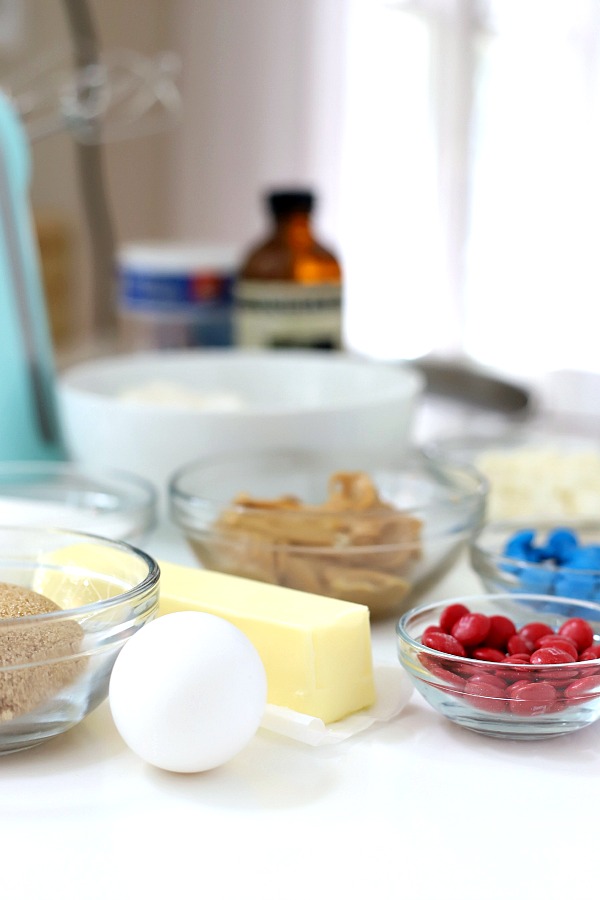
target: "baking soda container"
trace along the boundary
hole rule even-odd
[[[228,346],[232,344],[232,288],[238,259],[234,249],[227,246],[172,242],[147,242],[124,245],[118,255],[118,296],[121,343],[129,350],[167,349],[200,346]]]

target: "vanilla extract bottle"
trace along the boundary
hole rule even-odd
[[[342,348],[342,269],[334,253],[323,246],[313,233],[312,218],[316,198],[310,190],[273,191],[266,196],[272,228],[269,236],[247,254],[236,280],[234,322],[236,343],[243,347],[282,348],[298,348],[332,350]]]

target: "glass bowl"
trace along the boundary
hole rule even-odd
[[[577,522],[587,517],[595,518],[600,502],[600,441],[589,436],[559,432],[540,424],[535,427],[521,428],[494,435],[475,435],[439,439],[425,446],[423,451],[431,458],[473,465],[487,479],[489,486],[487,517],[490,521],[540,519],[550,521]]]
[[[30,748],[73,727],[107,697],[109,677],[116,657],[126,640],[156,614],[158,608],[159,570],[155,561],[145,553],[127,544],[81,533],[57,529],[0,527],[0,754]]]
[[[562,520],[554,522],[542,520],[488,522],[473,538],[469,548],[471,564],[486,589],[492,593],[503,592],[519,592],[538,593],[586,600],[600,605],[600,522],[572,521],[567,524]]]
[[[6,525],[59,527],[96,534],[110,539],[130,541],[143,535],[153,528],[156,522],[157,493],[154,487],[147,481],[130,473],[63,461],[0,461],[0,523]]]
[[[169,485],[170,515],[205,568],[367,605],[373,617],[383,618],[397,613],[414,603],[420,592],[434,584],[453,564],[464,545],[483,519],[486,485],[477,472],[468,467],[438,464],[417,453],[407,454],[394,465],[366,467],[359,458],[341,471],[338,454],[278,450],[197,460],[175,472]]]
[[[432,707],[452,722],[472,731],[497,738],[527,740],[550,738],[574,732],[596,721],[600,716],[600,659],[539,665],[528,664],[520,659],[503,662],[463,657],[424,646],[421,639],[426,628],[439,625],[441,613],[450,604],[463,604],[471,613],[510,618],[518,630],[530,622],[543,623],[555,632],[570,618],[586,619],[592,629],[596,644],[600,639],[600,607],[581,601],[542,595],[499,593],[441,601],[415,608],[400,619],[396,627],[397,647],[400,662],[417,690]]]

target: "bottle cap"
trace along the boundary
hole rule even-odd
[[[268,203],[272,213],[276,216],[293,212],[310,212],[313,208],[315,198],[313,192],[306,190],[288,190],[286,191],[274,191],[269,193],[268,198]]]

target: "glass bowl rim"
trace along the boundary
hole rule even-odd
[[[148,499],[152,499],[157,495],[157,491],[153,484],[142,476],[128,470],[106,466],[98,466],[71,460],[39,460],[0,460],[0,485],[4,473],[26,474],[30,472],[34,474],[55,473],[70,475],[90,477],[97,476],[118,481],[124,488],[129,487],[133,488]]]
[[[354,410],[369,410],[394,400],[404,403],[412,402],[425,387],[425,377],[411,361],[400,361],[395,367],[383,360],[365,360],[341,350],[324,353],[315,349],[291,348],[273,353],[269,350],[252,348],[233,351],[229,348],[194,348],[150,350],[135,354],[126,354],[116,358],[117,370],[116,388],[104,381],[107,372],[115,372],[115,357],[109,356],[75,363],[62,372],[59,382],[60,392],[80,402],[90,402],[96,406],[125,408],[135,418],[145,419],[149,413],[160,413],[167,423],[192,416],[207,422],[216,419],[238,418],[243,421],[253,419],[312,417]],[[333,371],[363,371],[376,374],[385,372],[385,383],[373,388],[377,395],[375,401],[371,395],[358,398],[320,400],[300,405],[290,401],[267,404],[254,403],[234,410],[196,410],[156,403],[126,403],[117,394],[123,378],[130,381],[134,371],[138,381],[145,380],[138,374],[146,369],[155,370],[154,363],[165,362],[169,373],[163,373],[163,378],[180,381],[181,371],[195,365],[197,359],[200,373],[205,366],[219,364],[228,372],[244,365],[273,369],[275,375],[282,363],[306,369],[314,365]]]
[[[159,492],[152,482],[132,471],[108,466],[99,466],[68,459],[61,460],[0,460],[0,499],[4,497],[3,488],[9,486],[6,477],[55,475],[63,478],[86,479],[106,479],[107,483],[103,488],[107,494],[111,493],[118,501],[118,505],[113,509],[107,510],[96,507],[92,508],[100,513],[98,518],[111,515],[132,516],[134,520],[130,524],[126,532],[133,534],[140,529],[150,529],[156,522]],[[81,486],[75,486],[69,489],[71,493],[78,491],[84,494],[85,488]],[[65,501],[64,508],[68,509],[73,505]],[[7,499],[12,499],[10,494],[6,494]],[[18,494],[13,498],[19,500]]]
[[[85,540],[127,553],[131,558],[137,558],[146,564],[148,571],[140,582],[110,598],[98,600],[81,606],[53,610],[49,612],[20,617],[7,617],[0,620],[0,629],[10,624],[11,628],[28,626],[32,623],[73,618],[92,612],[108,609],[122,604],[126,605],[160,584],[160,569],[156,560],[145,551],[122,540],[107,538],[86,532],[69,529],[38,526],[8,526],[0,525],[0,537],[2,533],[51,534],[61,536],[71,536],[81,543]],[[47,566],[49,570],[60,571],[65,567],[61,564]],[[3,551],[0,546],[0,563],[4,561]],[[27,566],[33,566],[36,560],[27,561]],[[14,559],[15,568],[19,565],[19,561]]]
[[[304,518],[308,515],[317,519],[334,516],[341,519],[348,518],[381,519],[396,511],[407,515],[419,516],[445,505],[466,511],[471,507],[480,507],[482,514],[489,488],[488,480],[473,465],[430,459],[416,448],[404,453],[396,462],[373,459],[371,466],[372,471],[401,476],[413,474],[426,475],[429,469],[451,477],[456,474],[470,478],[471,488],[456,488],[458,497],[404,506],[395,510],[341,510],[301,508],[297,510],[276,509],[276,513],[292,520],[296,518]],[[233,500],[227,503],[200,496],[181,487],[181,480],[201,469],[226,464],[234,464],[245,461],[254,462],[283,459],[320,464],[336,455],[329,451],[306,451],[280,447],[265,451],[261,450],[246,453],[212,454],[191,460],[176,469],[169,478],[167,488],[171,516],[178,525],[193,527],[192,516],[202,512],[214,514],[222,509],[236,509]],[[360,471],[357,467],[337,467],[342,471]],[[451,526],[432,533],[453,533]],[[272,514],[272,510],[264,510],[265,518]],[[260,515],[263,510],[253,510],[254,514]]]

